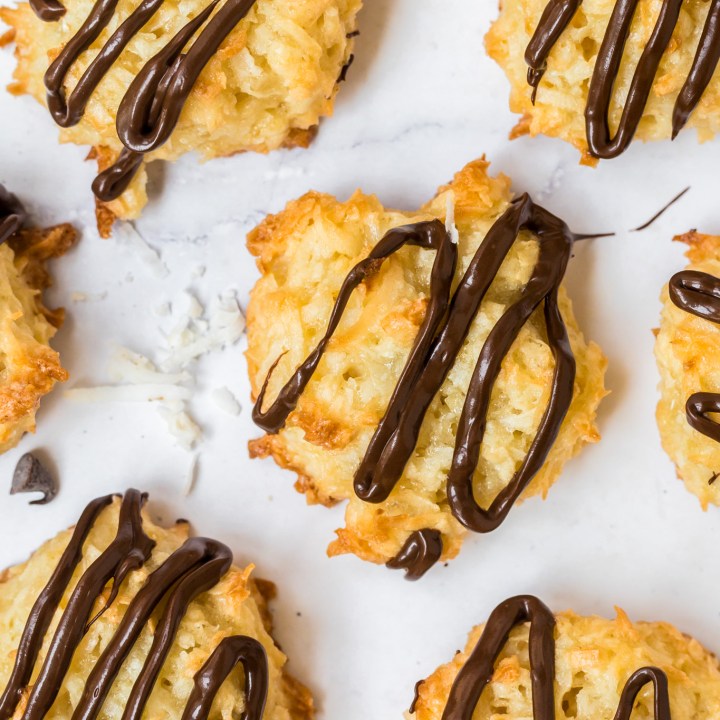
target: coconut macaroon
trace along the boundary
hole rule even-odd
[[[186,520],[166,529],[155,525],[143,508],[145,496],[130,490],[123,496],[99,498],[88,505],[75,527],[44,543],[27,562],[5,571],[0,582],[0,708],[45,720],[64,720],[82,711],[85,718],[159,717],[176,720],[187,717],[215,719],[241,717],[254,720],[310,720],[314,714],[310,692],[285,672],[286,658],[273,640],[267,602],[273,594],[273,584],[252,580],[253,564],[242,568],[232,565],[232,553],[223,544],[204,538],[191,538]],[[58,683],[49,690],[44,684],[49,672]],[[142,698],[136,694],[143,675],[146,681]],[[27,643],[29,636],[36,640],[36,656]],[[212,663],[220,656],[223,668]]]
[[[16,45],[17,65],[10,90],[16,94],[28,93],[49,106],[61,127],[60,141],[92,146],[91,154],[103,172],[119,160],[128,167],[107,181],[102,191],[93,185],[99,199],[98,220],[100,231],[107,236],[114,218],[137,218],[147,201],[145,165],[154,160],[173,160],[193,150],[206,160],[247,151],[266,152],[283,147],[308,146],[321,117],[330,115],[344,67],[349,63],[361,0],[262,0],[208,5],[204,0],[167,0],[133,33],[126,32],[118,58],[101,62],[97,75],[83,80],[83,88],[74,99],[73,94],[85,73],[138,4],[129,0],[119,0],[110,20],[106,18],[97,37],[86,36],[90,46],[84,51],[69,50],[71,39],[83,37],[81,27],[94,10],[93,0],[71,0],[65,8],[52,0],[37,1],[49,19],[43,22],[25,2],[14,9],[0,7],[0,18],[11,27]],[[154,88],[139,103],[141,76],[167,51],[176,35],[186,28],[193,30],[172,56]],[[192,52],[214,41],[204,33],[216,20],[227,35],[205,64]],[[136,126],[135,143],[118,134],[122,127]],[[197,27],[190,24],[209,7],[213,14]],[[62,68],[52,67],[53,80],[44,79],[49,63],[61,61]],[[121,154],[131,143],[138,156],[123,159]],[[148,126],[163,129],[160,137],[147,138]],[[175,126],[168,118],[180,110]],[[156,98],[163,108],[154,108]],[[118,196],[129,177],[133,178]],[[184,47],[187,55],[177,57]]]
[[[598,72],[597,59],[616,4],[615,0],[549,0],[502,0],[499,19],[493,24],[485,39],[487,52],[504,70],[511,84],[510,109],[522,116],[510,137],[543,134],[570,142],[582,153],[582,163],[593,165],[599,161],[589,150],[585,116],[593,73]],[[703,0],[689,0],[681,5],[677,22],[670,30],[672,37],[660,60],[656,73],[648,77],[649,93],[644,109],[638,96],[638,109],[642,111],[634,137],[641,140],[669,139],[679,128],[673,125],[675,107],[692,66],[709,9],[708,3]],[[641,56],[646,48],[664,3],[657,0],[638,0],[624,51],[615,43],[622,61],[616,75],[610,74],[612,98],[606,114],[601,107],[596,117],[607,115],[609,130],[614,136],[618,129],[630,86]],[[569,23],[551,46],[533,105],[533,89],[528,83],[528,68],[525,53],[548,4],[576,8]],[[687,121],[687,126],[695,128],[700,141],[708,140],[720,130],[720,82],[716,72]],[[626,4],[632,12],[636,5]]]
[[[548,655],[554,650],[554,675],[546,684],[541,681],[543,701],[547,698],[556,718],[583,720],[638,717],[659,719],[708,720],[720,714],[720,669],[717,658],[695,640],[664,622],[633,622],[618,608],[616,620],[610,620],[594,616],[584,617],[569,611],[534,619],[544,623],[549,636]],[[474,627],[465,649],[417,685],[414,711],[405,716],[410,720],[451,720],[499,717],[514,720],[546,717],[533,712],[533,702],[541,689],[534,687],[529,652],[531,627],[522,620],[509,630],[509,636],[497,658],[478,652],[470,659],[488,625]],[[487,685],[477,687],[482,692],[476,704],[459,686],[458,677],[462,670],[467,676],[476,675],[482,659],[489,663],[491,676]],[[626,684],[639,694],[628,693],[624,704],[625,714],[616,714]],[[653,677],[657,680],[658,714],[654,710]],[[534,668],[541,677],[553,669],[538,665]],[[448,704],[450,696],[455,701],[452,711]],[[503,605],[518,604],[516,597]]]
[[[0,452],[4,452],[17,444],[26,432],[34,432],[36,425],[35,419],[41,398],[52,390],[56,382],[67,380],[67,371],[61,366],[59,354],[48,345],[64,319],[63,310],[50,310],[43,304],[41,292],[52,283],[45,266],[48,261],[64,254],[76,241],[77,233],[71,225],[64,224],[45,229],[24,226],[9,235],[0,247],[0,361],[2,368],[0,375]],[[0,226],[6,211],[4,200],[11,197],[0,185]]]
[[[257,457],[272,456],[278,464],[299,474],[296,487],[312,503],[332,504],[348,500],[345,524],[329,548],[330,556],[349,552],[376,564],[393,560],[405,546],[405,562],[433,554],[446,560],[457,555],[466,530],[452,512],[446,487],[460,418],[479,351],[502,315],[522,294],[538,258],[538,239],[524,229],[502,264],[485,297],[454,362],[425,414],[416,444],[397,484],[384,501],[365,502],[354,490],[354,476],[383,415],[431,304],[430,276],[436,254],[422,247],[402,247],[355,289],[323,356],[282,429],[250,442],[250,453]],[[248,365],[253,394],[256,400],[269,373],[262,413],[323,336],[342,282],[352,267],[363,260],[389,230],[412,223],[445,220],[458,235],[454,287],[497,218],[515,207],[508,177],[489,177],[485,159],[470,163],[417,214],[385,209],[377,198],[357,192],[345,203],[314,191],[291,203],[280,214],[268,217],[247,238],[262,275],[251,293],[248,309]],[[491,396],[479,462],[473,480],[473,498],[487,509],[512,479],[532,443],[548,403],[555,365],[541,308],[537,309],[520,331],[505,358]],[[604,393],[603,380],[606,361],[597,345],[584,341],[563,288],[559,288],[559,305],[577,367],[567,413],[542,467],[522,493],[522,498],[546,494],[566,463],[585,443],[598,441],[595,412]]]
[[[660,295],[663,303],[660,327],[656,336],[655,353],[661,380],[659,385],[660,395],[656,415],[663,447],[675,464],[678,474],[688,489],[700,499],[703,509],[710,504],[720,505],[720,484],[715,482],[720,471],[720,442],[699,429],[703,427],[702,415],[710,413],[706,420],[712,434],[714,410],[707,408],[699,413],[693,411],[693,401],[703,394],[720,393],[720,314],[715,321],[710,319],[712,304],[712,288],[708,289],[710,296],[705,298],[708,310],[704,317],[693,313],[674,302],[667,284]],[[671,283],[682,291],[683,277],[687,276],[690,281],[703,277],[695,273],[705,273],[709,281],[720,278],[720,238],[692,231],[675,239],[688,245],[687,256],[690,262],[686,270],[674,277]],[[717,280],[716,294],[720,294],[720,280]],[[694,413],[701,424],[691,420]]]

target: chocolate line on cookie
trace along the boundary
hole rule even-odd
[[[2,244],[18,231],[22,228],[27,218],[27,214],[23,205],[15,195],[11,193],[0,183],[0,244]]]
[[[125,191],[142,163],[143,155],[156,149],[170,138],[186,102],[204,68],[239,22],[245,18],[255,4],[255,0],[228,0],[217,10],[221,0],[213,0],[206,8],[182,28],[163,49],[147,62],[130,84],[118,108],[116,123],[119,138],[125,147],[115,164],[100,174],[93,184],[93,191],[100,200],[109,201],[117,198]],[[119,0],[97,0],[87,19],[54,60],[45,75],[48,107],[55,122],[65,128],[75,125],[82,119],[88,103],[99,84],[133,39],[163,5],[163,0],[143,0],[131,14],[121,23],[86,69],[70,96],[66,97],[65,82],[72,67],[113,21]],[[57,21],[66,11],[56,0],[31,0],[31,6],[41,20],[50,22]],[[196,38],[186,50],[187,45],[197,33]]]
[[[574,388],[575,362],[558,305],[558,292],[573,246],[574,236],[563,222],[537,205],[526,194],[514,200],[489,231],[475,253],[448,304],[448,295],[454,276],[455,259],[448,250],[454,247],[444,226],[438,220],[392,229],[347,276],[335,301],[325,336],[292,376],[266,411],[262,408],[268,384],[278,360],[270,369],[252,412],[254,421],[270,434],[281,430],[312,376],[338,324],[353,289],[368,276],[379,269],[379,263],[406,243],[437,249],[432,275],[429,308],[383,417],[353,478],[355,493],[362,500],[375,503],[384,502],[398,482],[414,450],[426,412],[457,358],[488,290],[522,229],[531,231],[539,241],[539,257],[518,299],[506,309],[485,340],[472,376],[457,429],[452,465],[447,480],[447,496],[453,515],[467,528],[477,532],[489,532],[497,528],[547,458],[571,403]],[[473,478],[478,467],[492,391],[510,347],[537,308],[542,304],[548,340],[555,362],[549,401],[527,454],[516,473],[487,509],[480,508],[473,495]]]
[[[666,52],[676,26],[683,0],[663,0],[655,26],[644,48],[632,78],[615,136],[611,136],[608,116],[624,52],[639,0],[616,0],[594,65],[585,111],[587,141],[590,152],[595,157],[607,159],[616,157],[625,151],[633,139],[644,111],[663,56]],[[676,137],[700,101],[720,61],[720,0],[712,0],[693,63],[675,103],[672,122],[672,139]],[[525,59],[528,66],[527,80],[532,89],[533,104],[552,49],[569,25],[583,0],[550,0],[543,12],[525,52]]]
[[[123,581],[129,573],[142,567],[150,556],[156,543],[143,532],[141,510],[147,496],[135,490],[129,490],[122,500],[116,537],[80,577],[59,620],[37,679],[30,688],[30,681],[46,634],[77,567],[83,559],[83,545],[100,513],[112,502],[113,496],[98,498],[86,507],[50,579],[33,606],[21,637],[10,679],[0,699],[0,720],[11,720],[26,690],[30,694],[21,720],[42,720],[53,705],[77,648],[91,625],[113,604]],[[228,547],[214,540],[199,537],[189,539],[152,572],[128,606],[115,632],[89,676],[71,720],[93,720],[100,716],[103,705],[116,677],[155,610],[162,606],[162,613],[153,634],[152,644],[133,686],[122,716],[122,720],[140,720],[150,695],[173,643],[180,624],[190,604],[197,596],[215,586],[231,567],[232,554]],[[241,720],[261,720],[268,690],[268,667],[266,654],[260,642],[245,636],[233,636],[220,642],[196,676],[194,687],[184,711],[183,720],[204,720],[221,685],[237,664],[242,664],[245,671],[246,707]],[[91,617],[93,608],[111,580],[112,586],[101,610]]]
[[[670,299],[678,308],[703,319],[720,324],[720,279],[708,273],[691,270],[685,270],[675,274],[671,279],[668,286]],[[698,392],[691,395],[686,402],[686,418],[691,427],[711,439],[720,442],[720,423],[708,416],[712,413],[720,413],[720,393]]]
[[[484,689],[491,682],[495,668],[495,663],[508,641],[511,631],[516,627],[529,622],[529,657],[534,720],[555,720],[554,680],[555,676],[555,618],[547,606],[534,596],[522,595],[505,600],[491,614],[476,645],[453,683],[441,720],[471,720]],[[650,683],[654,688],[654,704],[655,720],[671,720],[668,683],[666,674],[658,667],[643,667],[632,674],[624,686],[614,720],[630,720],[636,700],[641,690]]]
[[[419,579],[433,566],[439,561],[443,550],[442,536],[439,530],[426,528],[414,532],[410,535],[400,551],[390,560],[386,563],[386,567],[393,569],[404,569],[406,579],[414,581]]]

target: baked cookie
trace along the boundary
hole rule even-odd
[[[77,234],[73,227],[67,224],[44,229],[34,228],[29,224],[25,210],[19,200],[0,185],[0,361],[2,368],[0,375],[0,452],[4,452],[16,445],[24,434],[35,430],[35,416],[41,398],[52,390],[56,382],[67,380],[67,373],[61,366],[58,353],[48,345],[63,320],[63,310],[50,310],[43,304],[41,292],[52,283],[45,266],[46,262],[65,253],[76,242]]]
[[[715,415],[720,409],[720,237],[691,232],[674,239],[687,243],[690,263],[686,269],[674,275],[662,293],[663,307],[660,326],[656,339],[655,352],[661,379],[659,387],[661,397],[656,414],[663,447],[675,464],[679,476],[691,492],[698,496],[704,509],[710,504],[720,505],[720,484],[715,482],[720,472],[720,426]]]
[[[351,552],[366,560],[406,568],[412,578],[420,575],[437,560],[455,557],[466,529],[488,533],[503,521],[516,499],[546,494],[568,459],[599,438],[594,419],[603,391],[605,360],[598,346],[584,342],[561,283],[575,238],[563,223],[524,195],[513,199],[507,177],[489,178],[486,161],[471,162],[417,214],[384,209],[377,198],[357,192],[344,204],[327,195],[309,193],[266,220],[248,236],[248,244],[262,275],[251,294],[248,310],[248,366],[256,406],[252,416],[268,434],[250,443],[251,456],[272,456],[281,466],[298,472],[297,488],[311,501],[329,505],[347,499],[346,524],[328,550],[331,556]]]
[[[310,692],[284,672],[286,659],[270,635],[270,618],[266,604],[273,585],[252,580],[252,565],[242,569],[234,566],[231,550],[216,540],[191,536],[185,520],[168,529],[154,525],[143,510],[146,495],[131,489],[123,496],[104,496],[88,504],[76,526],[43,545],[27,562],[4,572],[0,588],[0,674],[4,688],[0,700],[0,717],[36,720],[166,718],[170,720],[196,720],[241,717],[245,720],[306,720],[314,716]]]
[[[143,0],[139,3],[115,0],[98,5],[91,0],[72,0],[66,7],[58,0],[31,0],[13,9],[0,7],[0,18],[14,30],[17,62],[12,93],[28,93],[47,105],[60,130],[61,141],[91,146],[101,172],[92,187],[99,201],[98,220],[100,232],[107,236],[114,218],[136,218],[147,201],[145,164],[155,159],[172,160],[192,150],[209,159],[246,151],[267,152],[281,147],[308,146],[321,117],[331,114],[338,83],[351,56],[357,14],[362,0],[211,0]]]
[[[709,139],[720,130],[720,79],[715,72],[720,54],[718,6],[701,0],[503,0],[499,16],[486,37],[487,50],[503,69],[511,82],[510,110],[523,116],[511,136],[544,134],[566,140],[582,151],[582,163],[594,165],[599,158],[612,158],[622,153],[636,136],[644,141],[674,137],[686,125],[695,128],[701,141]]]
[[[569,611],[554,615],[537,597],[520,596],[504,601],[493,612],[486,625],[476,627],[470,635],[466,649],[416,686],[416,697],[407,718],[414,720],[467,720],[489,718],[548,720],[571,718],[582,720],[650,718],[657,720],[708,720],[720,714],[720,667],[717,658],[693,639],[666,623],[646,622],[634,623],[618,608],[616,620],[579,616]]]

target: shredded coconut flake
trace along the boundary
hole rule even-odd
[[[117,239],[132,247],[132,248],[144,263],[151,271],[155,277],[160,278],[168,277],[169,271],[162,259],[159,251],[149,245],[146,241],[135,228],[132,222],[119,223],[115,232]]]
[[[241,406],[235,395],[226,387],[221,387],[213,390],[211,394],[211,397],[216,406],[231,415],[238,416],[241,411]]]
[[[197,470],[199,458],[199,454],[195,452],[192,456],[188,471],[185,487],[182,494],[186,497],[190,495],[194,489],[197,479]]]
[[[455,193],[451,190],[447,192],[446,203],[446,229],[453,243],[458,245],[459,239],[459,233],[455,224]]]
[[[108,365],[108,377],[114,384],[65,390],[67,396],[79,401],[90,402],[153,402],[167,425],[169,431],[181,446],[189,450],[202,440],[202,430],[189,414],[188,402],[193,398],[194,374],[191,370],[191,363],[207,353],[221,350],[237,342],[245,330],[245,320],[234,291],[229,291],[211,301],[208,312],[192,293],[186,291],[176,302],[161,304],[159,315],[171,317],[171,329],[163,334],[164,346],[160,348],[161,361],[155,361],[126,347],[118,347],[112,355]],[[241,410],[240,403],[227,387],[215,389],[210,396],[216,406],[229,414],[238,415]]]

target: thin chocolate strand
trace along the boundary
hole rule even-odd
[[[142,28],[162,5],[164,0],[144,0],[128,18],[120,25],[87,68],[69,98],[66,101],[64,85],[68,72],[79,58],[99,36],[112,20],[119,0],[98,0],[89,16],[76,34],[67,44],[49,67],[44,80],[47,92],[48,107],[55,122],[62,127],[70,127],[77,124],[82,119],[88,102],[105,75],[120,56],[130,41]]]
[[[149,577],[139,592],[132,600],[115,633],[88,677],[83,694],[72,716],[72,720],[91,720],[97,717],[116,676],[153,612],[174,586],[171,597],[175,598],[184,583],[190,583],[196,594],[202,591],[203,584],[194,582],[192,573],[198,569],[209,570],[216,579],[210,586],[214,585],[225,573],[229,567],[232,557],[228,548],[214,541],[196,537],[188,540],[178,549],[156,570]],[[159,655],[154,645],[149,656]],[[156,642],[160,632],[159,627],[155,634]],[[226,568],[219,574],[219,568]]]
[[[145,153],[152,151],[168,140],[177,123],[186,101],[202,71],[225,39],[241,20],[245,18],[254,5],[255,0],[227,0],[214,17],[207,24],[185,55],[181,54],[184,47],[193,35],[210,16],[220,0],[213,0],[199,16],[187,24],[164,49],[148,62],[132,82],[118,109],[117,118],[117,128],[120,139],[127,148],[136,152]]]
[[[720,442],[720,422],[709,417],[709,413],[720,413],[720,393],[702,392],[698,392],[691,395],[688,399],[686,405],[686,414],[687,420],[691,427],[714,441]]]
[[[513,628],[530,621],[529,650],[533,714],[534,720],[555,720],[554,705],[555,645],[554,637],[555,619],[548,607],[535,597],[526,595],[507,599],[492,612],[477,644],[453,683],[441,720],[470,720],[485,688],[492,679],[495,662],[506,644]]]
[[[188,570],[172,591],[154,634],[153,642],[142,669],[132,689],[121,720],[140,720],[147,702],[173,642],[180,623],[186,612],[189,605],[197,596],[215,586],[231,567],[232,561],[232,554],[226,546],[216,541],[203,538],[197,539],[206,546],[206,553],[202,563]]]
[[[598,54],[596,58],[585,110],[587,142],[592,155],[599,158],[613,158],[625,151],[632,140],[644,112],[661,60],[667,49],[678,21],[682,0],[663,0],[658,19],[649,40],[645,46],[632,80],[615,136],[611,138],[608,117],[611,103],[626,44],[639,0],[617,0],[614,7]],[[720,61],[720,0],[712,0],[693,63],[674,106],[672,121],[672,139],[677,136],[700,101],[712,78]],[[546,70],[548,56],[579,8],[582,0],[549,0],[542,14],[525,52],[525,61],[528,66],[527,81],[532,89],[531,99],[534,105],[539,84]]]
[[[92,187],[95,197],[104,202],[109,202],[117,198],[127,189],[143,162],[143,155],[123,148],[116,162],[98,175],[93,182]]]
[[[213,0],[200,14],[188,22],[161,51],[148,61],[131,83],[118,108],[116,121],[119,138],[125,146],[116,162],[97,177],[93,184],[93,191],[100,200],[108,202],[117,198],[126,190],[142,163],[144,154],[156,149],[168,140],[176,126],[185,104],[199,76],[225,39],[254,6],[256,0],[229,0],[215,13],[221,0]],[[71,94],[66,98],[65,83],[70,70],[112,22],[119,0],[98,0],[79,30],[66,44],[45,75],[48,107],[56,123],[62,127],[70,127],[80,122],[90,99],[103,78],[123,53],[129,43],[162,6],[164,0],[143,0],[131,14],[122,22],[89,65]],[[40,19],[50,22],[59,19],[66,10],[57,0],[30,0],[31,6]],[[199,31],[199,34],[185,54],[185,47]]]
[[[6,190],[7,189],[0,183],[0,244],[2,244],[18,231],[22,228],[27,218],[27,214],[23,205],[15,195]]]
[[[680,309],[714,323],[720,323],[720,279],[705,272],[690,270],[685,270],[674,274],[669,283],[669,295],[672,302]],[[708,415],[712,413],[720,413],[720,393],[698,392],[691,395],[686,402],[686,418],[689,425],[697,431],[716,442],[720,442],[720,423]]]
[[[460,352],[474,319],[493,280],[521,230],[528,229],[537,234],[540,245],[539,259],[519,301],[508,309],[491,332],[482,348],[461,416],[447,489],[451,510],[460,522],[477,532],[489,532],[501,524],[511,507],[543,464],[555,440],[572,399],[576,366],[557,304],[557,291],[569,260],[574,237],[564,223],[523,196],[513,202],[491,228],[472,259],[445,312],[455,262],[438,254],[434,263],[430,308],[386,410],[354,478],[355,494],[362,500],[377,503],[385,501],[397,484],[415,448],[425,414]],[[503,361],[518,334],[540,304],[544,302],[548,341],[556,361],[549,402],[526,458],[508,486],[499,494],[488,510],[479,507],[473,496],[473,477],[477,468],[490,397]],[[387,234],[367,257],[354,267],[344,281],[331,314],[326,334],[284,387],[267,412],[261,410],[268,383],[277,360],[266,377],[253,412],[253,418],[266,432],[277,433],[297,404],[339,322],[353,289],[363,280],[378,259],[384,259],[402,246],[399,228]],[[410,226],[403,231],[417,233],[417,226]],[[444,282],[440,276],[443,267],[448,274]]]
[[[376,429],[355,474],[353,482],[355,493],[362,499],[370,499],[373,493],[376,468],[404,412],[420,376],[433,340],[446,316],[457,262],[457,249],[442,223],[435,221],[426,225],[427,247],[435,250],[436,254],[431,273],[429,304],[422,324],[417,334],[405,365],[399,377],[385,412]]]
[[[680,309],[697,316],[715,323],[720,323],[720,279],[710,274],[704,272],[691,270],[685,270],[674,274],[669,283],[669,295],[672,302]]]
[[[526,595],[512,598],[503,602],[493,611],[475,647],[453,683],[441,720],[471,720],[484,690],[491,681],[494,673],[495,663],[506,644],[512,629],[529,621],[529,656],[533,710],[533,720],[555,720],[554,682],[555,678],[555,620],[551,611],[537,597]],[[654,685],[654,720],[671,720],[668,682],[666,674],[660,668],[648,666],[639,669],[629,678],[623,689],[614,720],[630,720],[639,692],[650,683]]]
[[[642,231],[648,228],[676,203],[690,190],[690,186],[688,186],[674,197],[647,221],[639,226],[631,230],[631,232],[637,232]]]
[[[275,362],[268,373],[252,411],[252,418],[257,425],[268,433],[277,433],[283,428],[288,417],[295,408],[302,393],[312,377],[335,331],[340,323],[344,311],[355,288],[368,278],[376,274],[385,260],[406,245],[436,250],[437,255],[433,266],[431,286],[439,292],[444,291],[446,283],[439,275],[443,270],[449,274],[452,282],[457,251],[444,226],[438,219],[392,229],[381,239],[366,258],[355,265],[346,277],[338,293],[324,336],[283,387],[275,400],[266,410],[262,410],[268,383],[280,357]],[[442,302],[431,296],[430,305],[416,342],[425,344],[431,326],[436,324]],[[403,373],[414,373],[416,353],[413,347]]]
[[[181,720],[207,720],[214,699],[224,681],[238,664],[242,664],[245,674],[245,708],[239,720],[262,720],[269,684],[267,656],[264,647],[255,639],[244,636],[236,636],[223,639],[194,678],[194,686]]]
[[[438,530],[426,528],[412,533],[396,556],[387,562],[386,566],[391,569],[405,569],[405,579],[413,581],[418,580],[440,559],[443,550],[442,535]]]
[[[97,718],[117,675],[154,611],[166,601],[149,652],[133,687],[123,715],[124,720],[140,720],[159,673],[173,644],[179,625],[190,604],[197,596],[215,586],[231,567],[232,553],[223,543],[204,538],[190,538],[152,573],[130,603],[117,628],[89,676],[71,720],[90,720]],[[147,496],[131,489],[122,500],[116,537],[82,575],[72,592],[50,644],[37,680],[33,687],[21,720],[42,720],[54,702],[85,631],[92,606],[109,581],[113,579],[113,586],[103,611],[112,603],[126,575],[146,562],[155,544],[143,531],[140,511]],[[27,690],[47,632],[82,556],[83,546],[98,516],[114,500],[112,495],[92,501],[84,511],[50,579],[35,603],[23,631],[10,678],[0,700],[0,720],[10,720]],[[223,639],[195,678],[195,686],[182,716],[186,720],[206,720],[214,696],[235,665],[241,663],[245,671],[246,708],[241,720],[261,720],[267,695],[269,678],[266,654],[261,644],[250,637],[236,636]]]
[[[108,582],[112,579],[117,588],[129,572],[142,566],[149,556],[155,544],[142,530],[141,508],[147,496],[136,490],[129,490],[124,497],[120,511],[118,531],[114,540],[81,577],[72,593],[54,634],[38,677],[32,688],[22,720],[42,720],[50,709],[61,687],[74,653],[86,630],[86,624],[93,606]]]
[[[56,0],[29,0],[29,5],[38,18],[46,22],[55,22],[65,15],[66,9],[61,3]]]
[[[482,302],[504,259],[523,227],[537,233],[541,246],[541,257],[523,294],[533,293],[532,289],[542,285],[550,292],[554,284],[559,285],[570,255],[573,239],[566,225],[546,211],[534,205],[528,195],[522,195],[496,222],[478,249],[453,297],[447,319],[431,350],[421,376],[405,408],[395,431],[376,467],[373,485],[363,499],[378,502],[386,499],[400,478],[414,450],[426,412],[460,351]],[[448,495],[453,513],[458,520],[468,519],[468,526],[480,532],[488,532],[500,524],[506,513],[495,519],[479,520],[479,509],[471,494],[461,499],[461,469],[469,470],[476,435],[468,433],[469,425],[462,426],[457,431],[452,467],[448,480]],[[546,458],[567,409],[552,404],[551,426],[545,427],[546,415],[538,431],[542,433],[531,448],[525,463]],[[497,375],[491,372],[468,390],[462,415],[469,423],[485,421],[478,411],[484,404],[478,392],[490,394]],[[476,371],[488,358],[499,364],[507,352],[501,332],[496,327],[486,341]],[[565,388],[574,381],[574,365],[557,362],[551,401],[569,405],[565,393],[557,392],[555,386]],[[506,328],[516,309],[510,308],[498,323]],[[521,470],[520,484],[529,482],[531,477],[529,468]],[[549,242],[553,250],[545,253],[542,246]],[[551,274],[553,281],[548,283],[547,273]]]
[[[661,59],[670,41],[679,16],[682,0],[663,0],[656,24],[639,60],[623,107],[621,119],[614,137],[611,137],[608,116],[616,78],[622,61],[623,52],[639,0],[617,0],[604,38],[597,57],[590,85],[585,113],[588,145],[593,156],[607,159],[619,156],[630,144],[643,114]]]
[[[464,526],[476,532],[486,533],[495,530],[504,520],[514,504],[543,465],[556,439],[573,397],[575,370],[575,362],[557,301],[557,285],[545,301],[545,318],[549,343],[555,359],[555,367],[548,405],[523,463],[510,481],[495,498],[488,509],[484,509],[475,502],[473,494],[473,479],[478,463],[492,387],[500,369],[500,360],[492,370],[491,355],[478,361],[461,419],[456,442],[456,450],[447,484],[448,499],[454,515]],[[492,332],[498,331],[498,337],[502,338],[499,322]],[[489,336],[485,347],[492,341]],[[511,345],[508,341],[506,353]],[[526,322],[530,315],[521,322]]]
[[[100,514],[113,500],[113,496],[109,495],[94,500],[86,507],[74,529],[72,536],[50,578],[33,605],[23,631],[16,654],[13,669],[0,701],[0,720],[10,720],[13,716],[16,708],[22,697],[23,691],[28,685],[46,633],[58,608],[75,570],[82,558],[82,549],[95,521]]]
[[[720,59],[720,0],[712,0],[710,7],[703,29],[696,54],[688,76],[676,100],[673,112],[672,123],[672,140],[676,137],[686,123],[702,97],[714,74]]]
[[[477,313],[486,293],[515,241],[529,198],[526,194],[512,204],[493,225],[473,257],[452,298],[445,322],[430,348],[423,370],[406,402],[396,427],[375,467],[371,481],[360,495],[356,484],[355,490],[360,498],[369,502],[382,502],[390,495],[414,450],[425,414],[437,392],[445,380],[469,332],[472,321]]]
[[[527,77],[528,84],[533,88],[531,99],[534,105],[538,88],[547,67],[547,60],[549,53],[571,21],[583,0],[550,0],[544,10],[538,25],[525,51],[525,61],[528,66]]]

